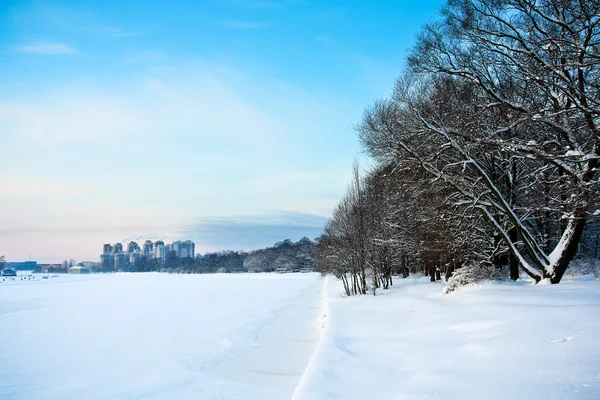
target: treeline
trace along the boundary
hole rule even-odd
[[[347,294],[365,293],[389,286],[393,273],[424,270],[434,280],[455,275],[467,281],[483,277],[505,276],[518,280],[521,271],[537,282],[545,279],[558,284],[575,257],[598,257],[599,219],[598,165],[600,157],[600,2],[587,0],[452,0],[447,3],[439,20],[424,27],[410,53],[408,65],[396,81],[391,96],[373,103],[356,128],[364,151],[373,159],[374,168],[363,175],[356,166],[353,180],[325,228],[318,245],[318,268],[342,278]]]
[[[130,272],[146,272],[155,271],[171,273],[206,273],[239,272],[295,272],[316,270],[316,243],[305,237],[296,242],[289,240],[276,243],[273,247],[248,252],[240,251],[224,251],[208,253],[192,258],[178,258],[175,252],[168,253],[165,260],[142,258],[131,266]]]

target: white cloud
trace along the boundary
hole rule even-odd
[[[62,182],[52,181],[36,178],[23,178],[17,179],[9,177],[5,177],[2,182],[2,187],[14,197],[21,197],[25,198],[35,196],[46,198],[53,197],[63,197],[63,198],[85,194],[90,194],[92,191],[97,190],[97,187],[91,184],[83,184],[79,183],[67,184]]]
[[[111,38],[139,37],[145,35],[147,32],[143,30],[125,30],[117,27],[101,25],[93,24],[83,26],[82,29],[93,34],[102,35]]]
[[[235,88],[230,86],[205,68],[196,68],[188,71],[179,70],[151,75],[125,86],[104,89],[97,87],[66,87],[33,99],[10,99],[0,100],[0,127],[9,135],[16,139],[67,142],[91,142],[120,137],[138,138],[145,137],[188,135],[222,138],[240,138],[246,140],[264,139],[280,130],[277,119],[248,100]]]
[[[346,187],[351,177],[351,173],[349,168],[340,168],[336,169],[297,171],[287,171],[279,173],[276,172],[271,175],[255,177],[245,183],[248,188],[264,192],[276,192],[285,190],[294,192],[294,188],[303,188],[310,187],[319,192],[327,191],[332,185],[343,188]]]
[[[60,43],[35,43],[29,44],[22,45],[15,47],[15,51],[18,52],[49,55],[62,54],[67,54],[75,52],[75,49],[68,45]]]
[[[32,94],[10,95],[0,99],[0,142],[7,151],[0,162],[10,180],[3,182],[6,196],[0,196],[0,238],[11,258],[25,258],[30,246],[39,250],[39,258],[94,255],[102,243],[133,235],[159,236],[175,232],[192,218],[236,214],[264,214],[279,210],[327,215],[345,190],[352,155],[350,146],[329,138],[332,132],[344,131],[343,122],[349,113],[343,102],[325,94],[294,87],[259,74],[248,75],[245,71],[220,65],[191,64],[179,65],[160,63],[163,67],[138,72],[134,79],[97,84],[57,82],[56,87]],[[53,240],[59,234],[63,242]],[[76,248],[80,255],[69,252]],[[29,162],[21,161],[24,154]]]

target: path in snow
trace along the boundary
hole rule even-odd
[[[0,336],[4,340],[0,355],[0,400],[84,398],[89,399],[289,399],[312,354],[319,337],[317,322],[321,305],[320,295],[323,283],[317,274],[276,275],[272,274],[214,275],[115,274],[111,275],[69,276],[35,282],[0,283]]]

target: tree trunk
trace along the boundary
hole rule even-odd
[[[366,280],[366,275],[365,270],[363,265],[361,273],[361,279],[359,287],[363,286],[362,287],[361,292],[362,294],[366,294],[367,287]]]
[[[573,220],[570,220],[565,231],[551,257],[554,261],[550,267],[550,279],[552,284],[556,284],[560,282],[570,262],[575,256],[577,254],[579,243],[585,227],[586,219],[581,217],[574,216]]]
[[[347,296],[350,296],[351,294],[347,279],[346,274],[342,275],[342,280],[345,292],[346,292]]]
[[[511,253],[509,251],[509,269],[510,279],[514,281],[518,280],[519,278],[519,265],[518,261],[515,256]],[[518,240],[518,236],[516,230],[514,228],[509,231],[510,239],[514,244]]]
[[[455,268],[455,263],[453,260],[453,262],[448,264],[446,268],[445,275],[445,281],[448,281],[452,276],[454,272]]]

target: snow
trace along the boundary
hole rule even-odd
[[[577,149],[576,150],[570,149],[565,154],[566,157],[576,157],[583,156],[584,154],[581,150]]]
[[[443,296],[441,283],[428,283],[428,278],[396,280],[391,290],[378,292],[377,296],[344,297],[341,282],[332,277],[322,280],[318,274],[245,274],[177,275],[150,273],[145,274],[65,275],[42,280],[38,274],[33,281],[10,280],[0,283],[0,336],[4,340],[0,356],[0,399],[269,399],[317,400],[322,399],[597,399],[600,387],[600,282],[589,277],[564,279],[559,285],[532,285],[530,281],[479,284]]]
[[[341,282],[330,278],[329,285],[327,328],[293,400],[346,399],[541,399],[597,399],[600,391],[600,281],[590,279],[564,280],[558,285],[539,286],[526,282],[488,283],[462,289],[449,295],[441,294],[442,284],[427,282],[427,278],[396,280],[392,289],[376,296],[344,297]]]
[[[0,283],[0,334],[3,344],[0,354],[0,399],[144,399],[289,399],[302,375],[319,339],[321,311],[321,293],[325,282],[316,274],[245,274],[177,275],[146,273],[147,274],[66,275],[42,280],[39,274],[33,281],[9,280]]]
[[[566,247],[572,239],[573,234],[574,236],[575,229],[574,220],[570,219],[568,224],[563,233],[559,242],[548,257],[549,261],[549,265],[546,269],[549,274],[552,274],[557,263],[564,252]]]

